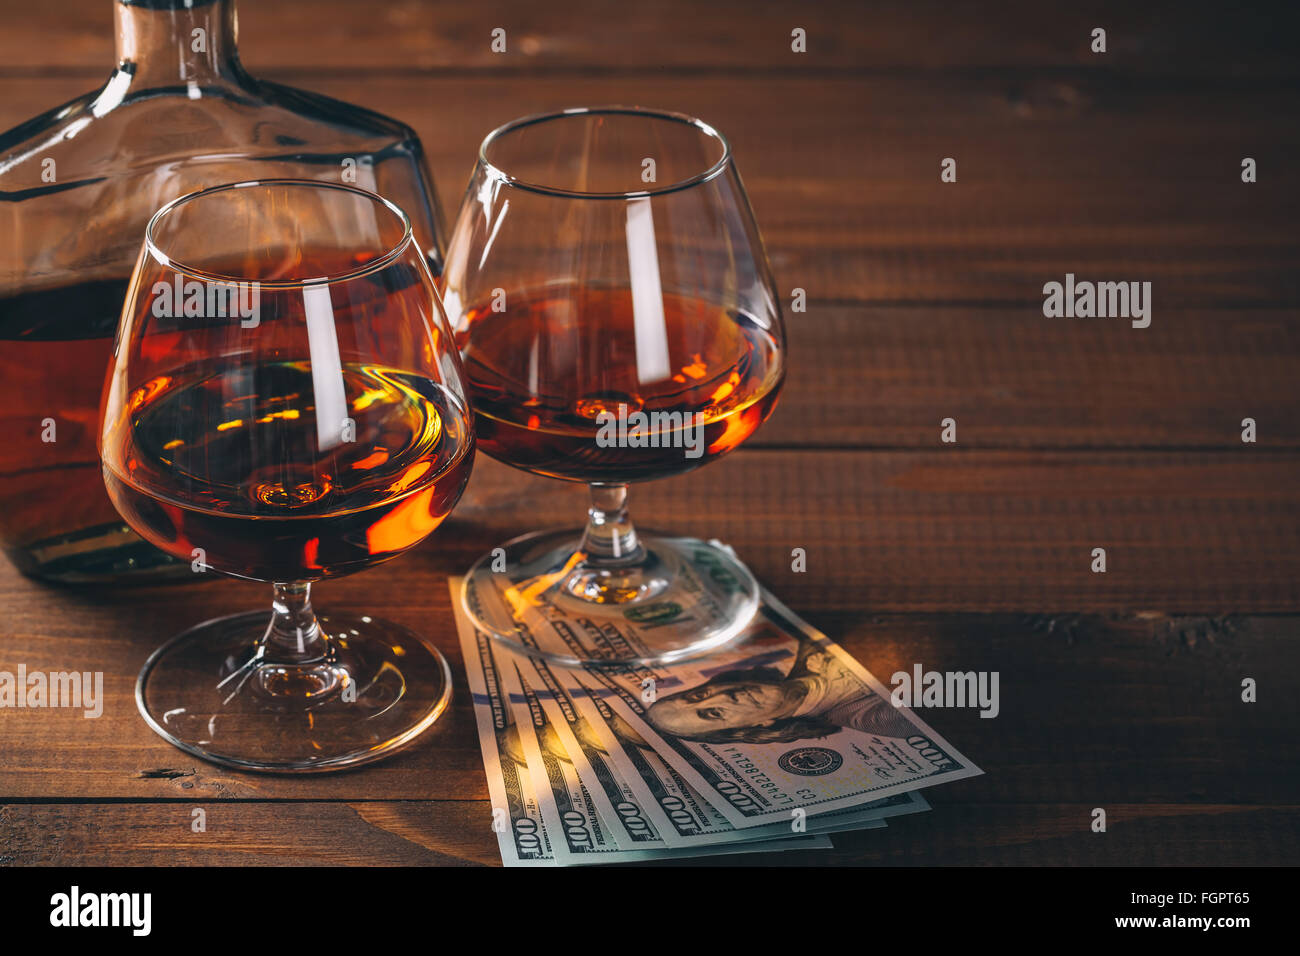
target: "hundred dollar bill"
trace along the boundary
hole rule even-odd
[[[497,835],[503,864],[507,866],[556,866],[556,861],[542,817],[541,808],[529,779],[513,716],[500,685],[500,675],[486,644],[487,638],[457,622],[485,769],[492,810],[492,826]]]
[[[484,760],[493,812],[492,822],[505,866],[551,866],[579,863],[640,862],[691,856],[792,849],[830,848],[830,841],[823,835],[803,835],[686,850],[668,848],[660,841],[638,849],[623,849],[610,843],[599,813],[563,770],[564,759],[554,752],[547,762],[530,727],[515,721],[521,707],[528,705],[513,657],[471,626],[458,609],[457,624]],[[559,785],[568,789],[563,812],[555,799]],[[530,761],[548,785],[535,789],[536,773],[529,773]]]
[[[545,661],[517,658],[518,667],[534,679],[525,681],[530,710],[519,715],[521,724],[532,723],[542,749],[570,754],[579,781],[585,781],[602,820],[609,821],[619,845],[630,845],[622,830],[630,828],[631,845],[656,846],[655,831],[668,846],[715,845],[740,839],[778,838],[794,832],[835,832],[882,827],[884,818],[927,810],[928,803],[917,794],[902,794],[869,803],[861,807],[827,813],[809,821],[797,810],[786,820],[740,831],[638,737],[626,722],[616,719],[599,696],[588,703],[602,719],[586,720],[572,697],[588,697],[588,691],[563,668],[553,668]],[[560,796],[557,802],[567,807],[575,822],[574,837],[584,849],[592,842],[580,807],[589,797]],[[547,779],[561,780],[561,773],[551,772]],[[453,594],[458,593],[459,581],[451,581]],[[568,791],[577,793],[570,775]],[[554,739],[557,745],[548,748],[546,741]],[[533,713],[540,706],[546,714]]]
[[[622,848],[676,846],[665,838],[672,825],[656,804],[645,804],[620,773],[602,742],[594,736],[588,724],[578,714],[568,697],[558,690],[548,670],[537,671],[526,658],[515,657],[514,661],[538,751],[555,761],[570,763],[578,781],[585,784],[599,815],[613,832],[615,842]]]
[[[581,782],[571,760],[554,747],[543,750],[538,741],[538,729],[547,735],[550,730],[544,712],[529,688],[524,688],[513,656],[503,650],[495,654],[509,705],[513,710],[528,773],[536,788],[546,829],[552,838],[552,849],[558,862],[564,865],[578,864],[604,854],[616,854],[622,849],[633,849],[630,845],[621,848],[609,826],[608,816],[602,816],[590,792]]]
[[[883,827],[884,818],[927,810],[929,804],[916,793],[901,794],[848,810],[834,811],[809,820],[796,813],[786,820],[761,827],[738,829],[646,744],[625,721],[620,720],[599,696],[594,697],[564,669],[539,659],[519,659],[519,670],[532,676],[526,683],[539,689],[532,695],[547,713],[547,733],[554,733],[572,754],[580,778],[608,791],[620,820],[644,833],[654,829],[668,846],[712,845],[747,839],[779,838],[792,832],[834,832]],[[588,720],[583,711],[594,711],[600,719]]]
[[[789,820],[797,811],[813,817],[983,772],[907,708],[893,706],[888,690],[837,644],[798,618],[765,590],[760,611],[741,640],[709,656],[668,666],[566,669],[591,691],[587,701],[578,701],[588,719],[600,720],[591,700],[599,700],[736,827],[745,828]],[[640,634],[680,614],[688,617],[706,610],[670,607],[636,609],[622,625],[598,625],[567,607],[537,603],[527,608],[518,634],[548,652],[565,656],[588,656],[601,648],[630,658],[649,654]],[[488,613],[501,613],[503,589],[519,590],[519,583],[500,573],[472,579],[469,590]],[[696,574],[710,574],[707,552],[701,548]]]
[[[573,754],[564,747],[536,695],[519,670],[526,660],[499,649],[494,655],[505,678],[502,683],[514,712],[530,778],[534,780],[545,826],[553,836],[552,849],[561,866],[608,862],[629,862],[733,851],[717,846],[672,853],[658,834],[626,825],[629,819],[613,813],[600,788],[588,789],[578,775]],[[785,826],[756,834],[755,840],[762,840],[764,849],[788,849],[791,845],[777,845],[780,840],[792,841],[795,831]]]

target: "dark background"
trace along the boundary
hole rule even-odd
[[[1174,3],[1051,4],[650,2],[564,4],[246,0],[240,7],[242,57],[251,71],[398,116],[420,133],[447,213],[457,207],[482,135],[518,114],[616,101],[694,113],[728,134],[768,245],[780,293],[807,290],[808,312],[788,315],[790,376],[775,417],[742,451],[692,475],[633,489],[638,522],[730,542],[771,590],[885,679],[897,669],[999,670],[1002,714],[982,721],[973,710],[922,713],[987,774],[926,792],[935,809],[878,831],[834,837],[836,850],[758,858],[757,863],[1292,864],[1300,860],[1300,617],[1300,242],[1297,8]],[[311,778],[251,776],[207,766],[163,743],[138,718],[131,695],[138,666],[167,635],[209,617],[266,603],[263,589],[233,582],[132,590],[51,590],[0,566],[0,668],[105,670],[106,716],[91,722],[56,711],[0,713],[0,864],[496,863],[499,859],[445,580],[500,541],[536,527],[578,523],[583,490],[517,473],[482,457],[455,516],[411,557],[320,589],[320,606],[379,612],[430,636],[453,661],[454,706],[408,753],[360,772]],[[110,0],[0,3],[0,130],[101,84],[113,62]],[[1153,282],[1152,326],[1133,330],[1124,319],[1045,319],[1041,286],[1069,272],[1083,279]],[[190,832],[191,806],[207,810],[208,833]],[[1108,53],[1089,52],[1092,28],[1106,28]],[[942,158],[957,159],[958,183],[940,183]],[[956,419],[958,443],[940,443],[940,420]],[[507,29],[508,53],[490,52],[492,28]],[[1259,681],[1258,703],[1240,702],[1244,677]],[[790,52],[792,28],[807,30],[808,53]],[[1108,832],[1090,832],[1093,807],[1107,809]],[[1242,418],[1258,421],[1258,443],[1242,444]],[[1091,573],[1092,548],[1107,549],[1107,573]],[[1241,160],[1257,160],[1258,183],[1241,183]],[[807,550],[808,572],[791,573],[794,547]]]

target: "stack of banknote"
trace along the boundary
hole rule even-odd
[[[537,656],[512,651],[474,627],[460,606],[462,581],[451,584],[502,860],[506,866],[571,865],[828,847],[832,833],[883,828],[887,819],[930,809],[919,790],[983,772],[907,708],[894,706],[888,690],[842,648],[804,622],[765,591],[755,619],[741,639],[710,655],[682,663],[619,669],[563,667]],[[584,621],[550,606],[521,630],[536,651],[567,657]],[[504,574],[469,580],[465,599],[490,604],[493,588],[510,586]],[[635,647],[640,640],[637,622],[629,621],[619,639]]]

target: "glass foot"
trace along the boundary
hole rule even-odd
[[[592,561],[581,549],[584,536],[572,530],[529,534],[516,539],[482,557],[464,577],[461,592],[462,605],[476,627],[514,650],[570,666],[620,666],[670,663],[711,653],[738,637],[754,616],[759,604],[759,586],[750,571],[726,548],[696,539],[640,535],[636,551],[625,559]]]
[[[393,754],[428,728],[446,708],[451,692],[450,670],[444,657],[409,629],[367,616],[322,614],[318,620],[323,634],[311,636],[308,647],[282,648],[267,640],[270,613],[252,612],[207,621],[181,634],[151,654],[136,684],[136,702],[148,725],[172,744],[202,759],[238,769],[271,772],[314,772],[356,766]]]

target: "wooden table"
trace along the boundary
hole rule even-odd
[[[1225,12],[1215,5],[1098,3],[1085,12],[1017,1],[998,14],[934,2],[755,5],[737,0],[558,4],[315,1],[242,6],[243,59],[254,72],[365,104],[409,121],[423,138],[445,207],[456,208],[480,137],[514,115],[579,104],[619,102],[675,108],[707,118],[731,137],[784,296],[805,288],[808,311],[788,314],[790,377],[776,417],[741,451],[695,474],[634,489],[633,506],[642,523],[729,541],[770,588],[884,679],[901,668],[1000,672],[1001,716],[952,709],[924,714],[987,774],[926,792],[934,811],[834,840],[835,850],[762,856],[761,863],[948,864],[1293,864],[1300,860],[1300,617],[1300,368],[1296,13]],[[0,567],[0,668],[105,671],[108,702],[99,721],[55,711],[0,712],[0,864],[494,864],[500,861],[445,580],[487,548],[531,528],[577,523],[583,491],[512,471],[483,457],[454,518],[417,552],[380,570],[318,588],[321,607],[378,611],[431,637],[453,662],[453,707],[413,749],[367,770],[319,777],[263,777],[212,768],[162,743],[135,713],[132,681],[148,653],[171,633],[208,617],[264,604],[264,588],[230,582],[134,589],[49,589]],[[99,83],[111,61],[110,6],[102,0],[40,5],[0,3],[0,129]],[[1087,279],[1153,282],[1153,323],[1043,317],[1041,286],[1070,272]],[[495,26],[508,29],[508,54],[488,49]],[[1095,26],[1108,29],[1108,53],[1088,49]],[[790,52],[792,28],[807,30],[808,54]],[[1242,157],[1258,161],[1258,183],[1241,182]],[[940,183],[943,158],[957,159],[958,182]],[[1108,833],[1090,831],[1094,807],[1107,809]],[[806,548],[807,573],[791,571],[791,549]],[[1243,678],[1258,681],[1258,703],[1241,701]],[[941,442],[942,419],[956,419],[957,443]],[[205,808],[207,832],[191,832],[192,808]],[[1258,422],[1258,442],[1242,443],[1244,417]],[[1096,547],[1106,548],[1107,572],[1090,571]]]

